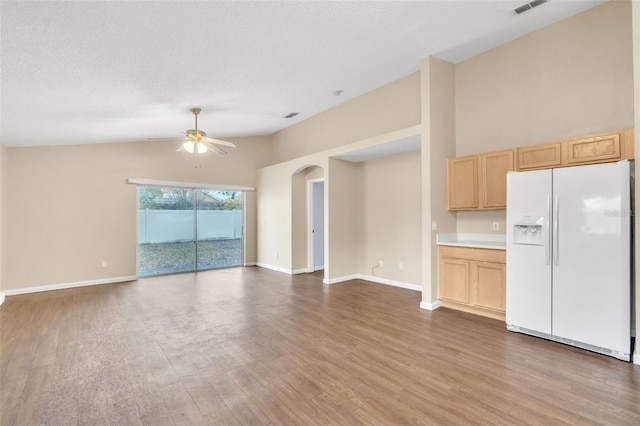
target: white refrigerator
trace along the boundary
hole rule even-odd
[[[532,335],[568,344],[629,361],[631,356],[632,304],[632,258],[631,188],[632,164],[628,161],[612,163],[523,172],[509,172],[507,178],[507,256],[506,323],[509,330]]]

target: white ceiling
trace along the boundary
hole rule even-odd
[[[9,147],[133,141],[156,137],[180,137],[178,132],[194,126],[189,107],[202,106],[199,126],[213,137],[268,135],[366,92],[418,70],[420,59],[431,55],[456,63],[520,36],[601,4],[606,0],[554,0],[518,16],[511,11],[528,0],[422,1],[373,1],[209,2],[177,1],[34,2],[0,1],[1,25],[0,142]],[[295,119],[281,118],[291,112],[301,112]],[[342,96],[334,96],[335,90],[343,90]]]

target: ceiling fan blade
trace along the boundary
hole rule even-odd
[[[228,147],[236,148],[236,144],[232,142],[228,141],[221,140],[208,137],[207,136],[206,140],[211,143]]]
[[[182,144],[176,149],[176,153],[177,152],[185,151],[185,149],[183,144]]]
[[[218,155],[222,155],[221,156],[227,155],[227,152],[210,142],[209,141],[205,141],[203,142],[207,147],[209,149]]]

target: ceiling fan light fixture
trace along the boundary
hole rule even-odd
[[[207,152],[207,146],[202,143],[190,141],[185,141],[183,145],[184,150],[192,154],[194,153],[194,151],[198,154],[202,154],[206,152]]]
[[[194,153],[195,143],[192,141],[187,141],[183,143],[183,146],[184,150],[190,153]]]

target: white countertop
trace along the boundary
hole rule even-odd
[[[450,233],[446,234],[437,234],[437,244],[439,245],[456,246],[478,248],[497,249],[506,250],[506,235],[494,234],[480,234],[458,233]]]

